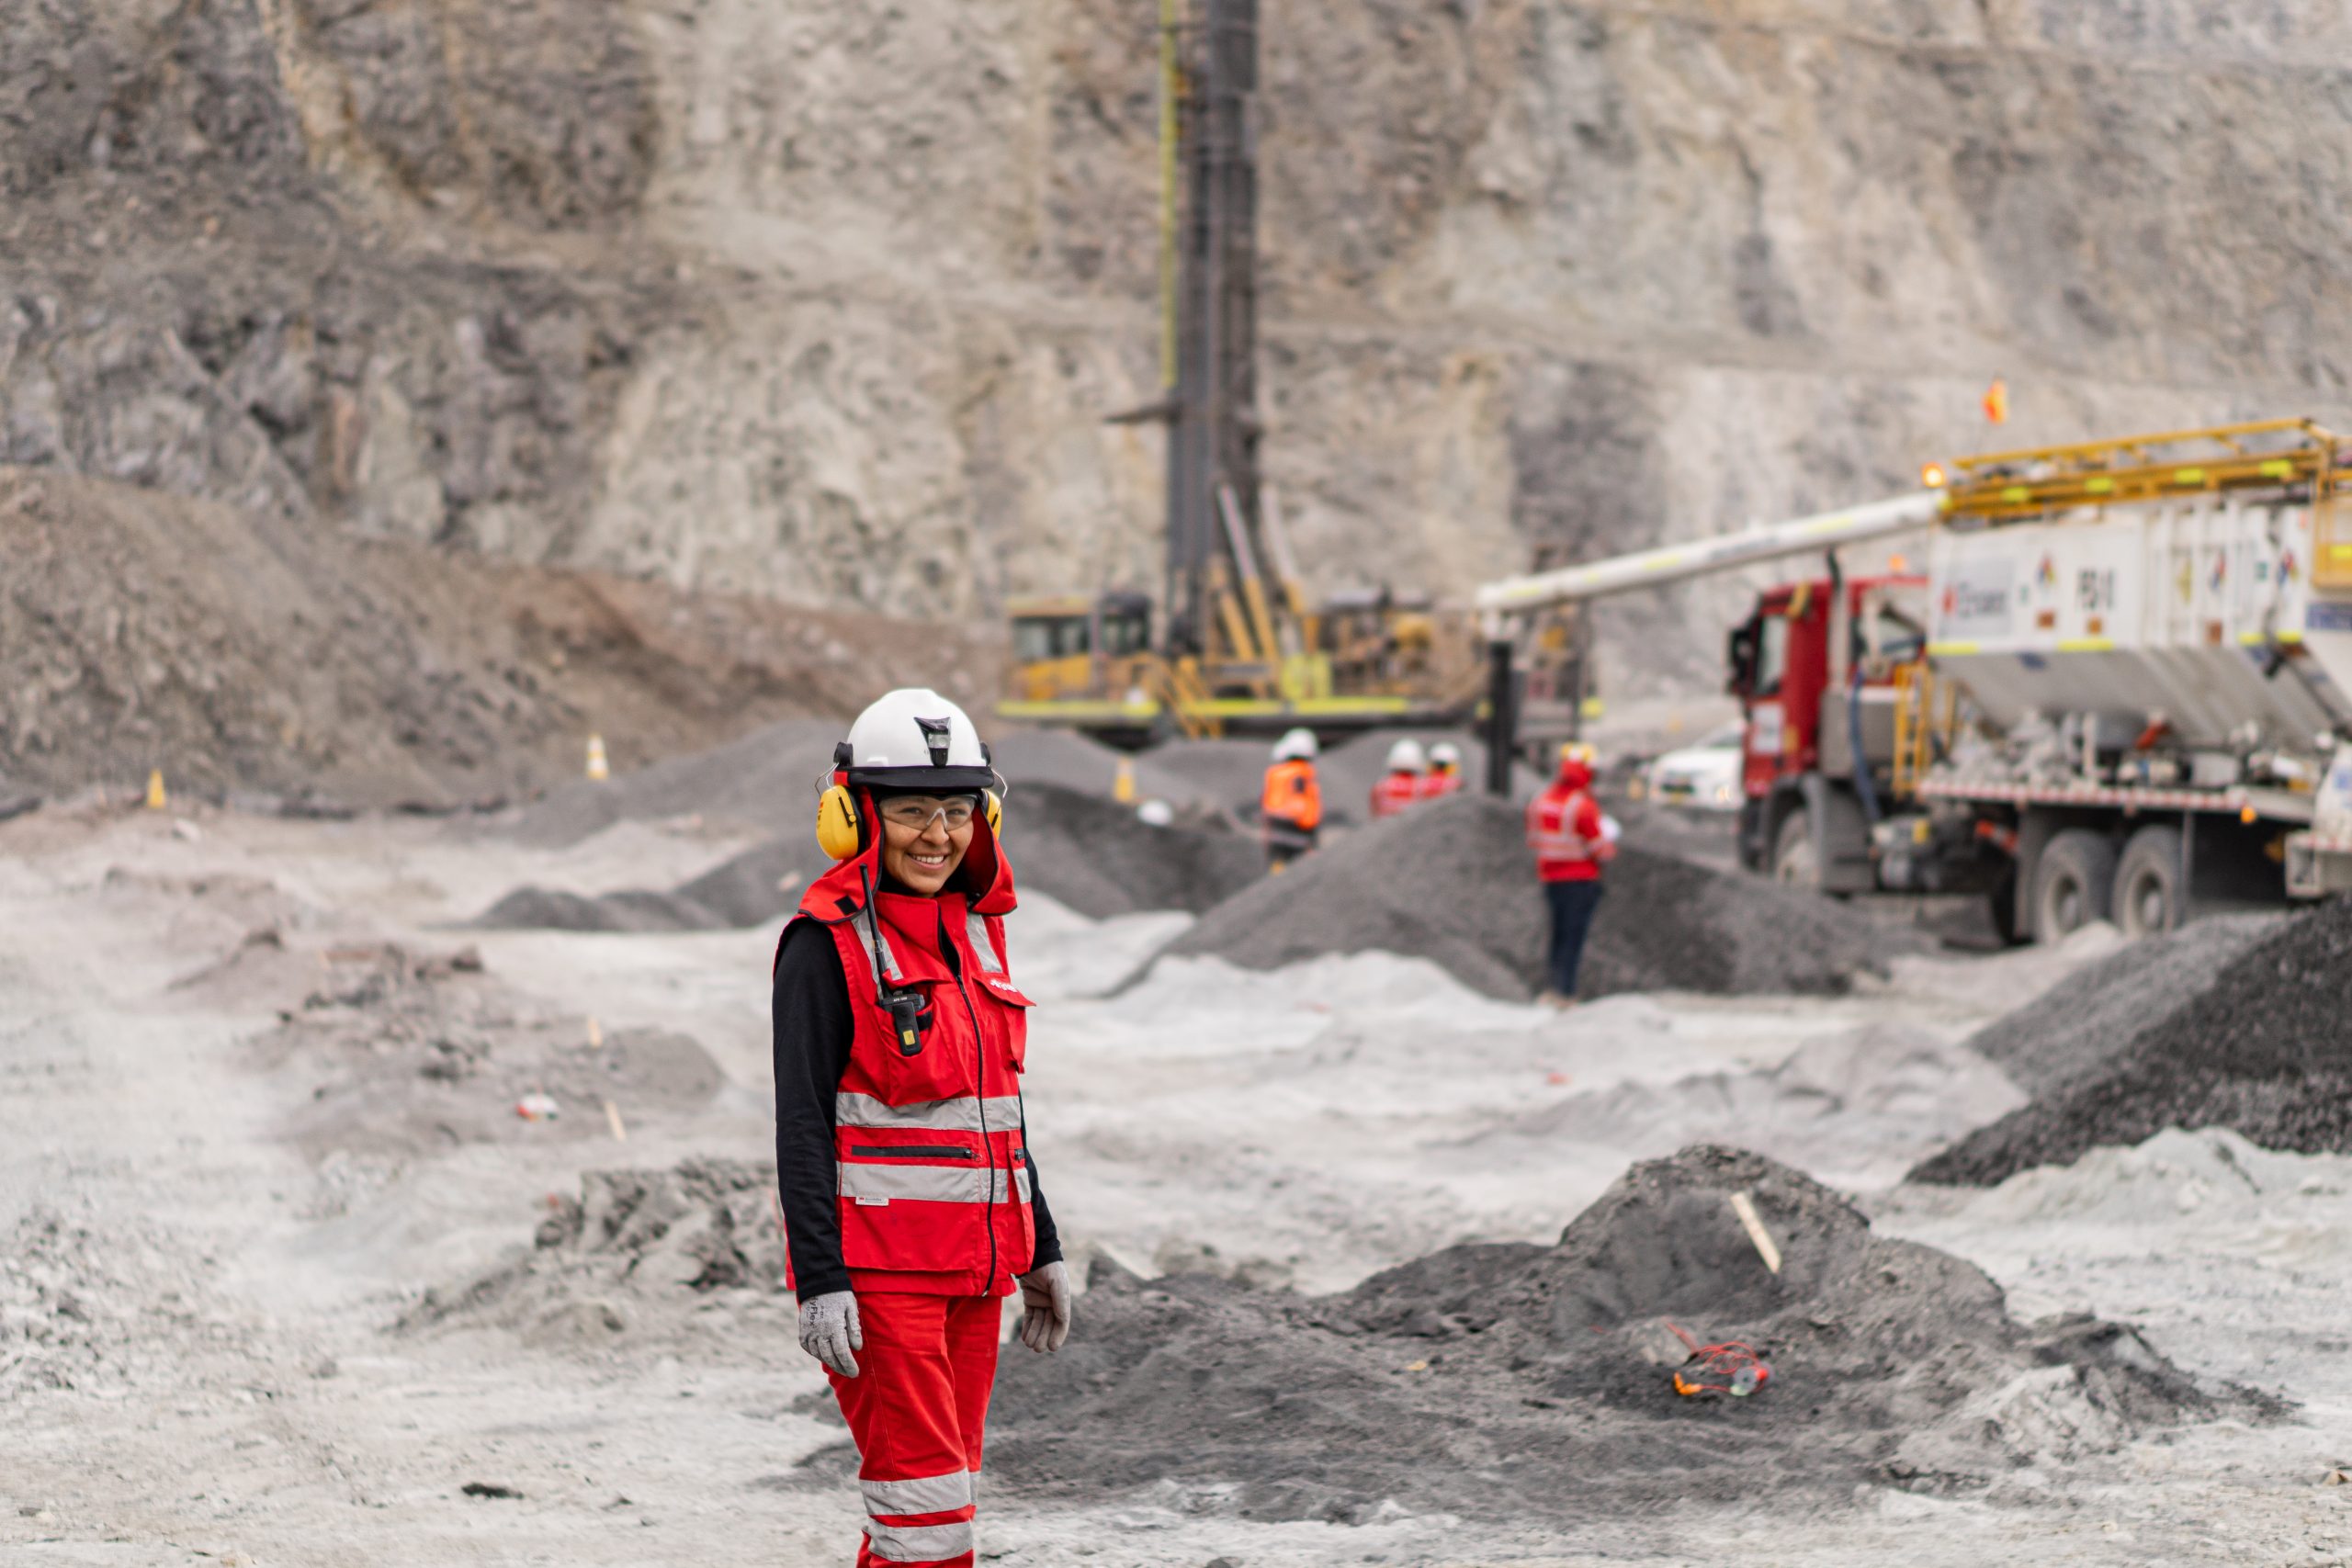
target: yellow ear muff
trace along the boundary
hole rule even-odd
[[[820,849],[831,859],[841,862],[854,858],[861,850],[861,832],[855,799],[845,786],[835,784],[827,788],[820,796],[817,815],[816,834]]]
[[[986,818],[991,835],[1000,835],[1002,817],[1001,801],[994,790],[984,790],[982,794]]]

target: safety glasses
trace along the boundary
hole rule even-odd
[[[880,816],[891,825],[920,833],[927,830],[934,820],[942,821],[950,832],[958,830],[968,825],[976,812],[976,803],[968,797],[940,798],[919,796],[899,796],[882,803],[878,808]]]

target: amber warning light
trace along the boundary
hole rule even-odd
[[[1933,461],[1922,465],[1921,475],[1923,485],[1928,489],[1941,489],[1946,485],[1948,475],[1943,466]]]

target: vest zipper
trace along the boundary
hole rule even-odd
[[[978,1112],[982,1156],[987,1163],[986,1190],[984,1200],[984,1223],[989,1243],[988,1281],[993,1288],[998,1254],[993,1218],[996,1203],[994,1178],[996,1171],[986,1117],[985,1068],[987,1043],[965,977],[966,964],[957,953],[952,965],[959,995],[965,1005],[975,1044],[975,1099]],[[943,950],[953,953],[953,939],[943,913],[940,917],[940,938]],[[1008,1188],[1012,1177],[1008,1169]]]

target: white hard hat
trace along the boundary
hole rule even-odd
[[[1305,728],[1295,728],[1283,734],[1272,749],[1272,758],[1277,761],[1294,760],[1313,760],[1317,754],[1317,742],[1312,731]]]
[[[1419,773],[1426,770],[1427,761],[1421,746],[1417,740],[1408,738],[1396,741],[1387,753],[1387,765],[1388,771]]]
[[[1442,765],[1458,768],[1463,761],[1463,753],[1459,746],[1450,741],[1441,741],[1429,748],[1429,759],[1433,765]]]
[[[852,725],[847,738],[835,747],[834,762],[851,784],[879,788],[955,792],[987,790],[998,783],[988,751],[969,716],[956,704],[929,688],[903,688],[890,692],[869,705]]]

